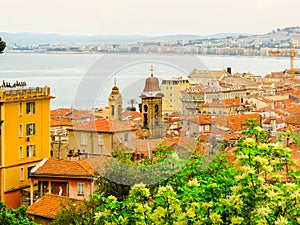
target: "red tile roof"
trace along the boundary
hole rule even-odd
[[[126,111],[122,113],[122,117],[125,118],[135,119],[136,118],[140,118],[142,117],[142,113],[135,111]]]
[[[51,158],[46,158],[42,161],[32,170],[31,177],[53,177],[51,176],[60,177],[72,177],[89,178],[93,177],[94,173],[94,171],[87,162],[83,160],[79,160],[75,161],[59,159]]]
[[[101,132],[110,133],[126,131],[130,131],[135,130],[129,126],[131,125],[127,123],[129,122],[122,122],[113,120],[101,119],[96,119],[92,121],[91,122],[80,125],[77,125],[75,126],[71,129],[69,130],[80,131],[84,131]]]
[[[65,116],[69,113],[73,111],[73,109],[71,108],[57,108],[59,109],[51,110],[51,114],[50,112],[51,117],[56,117],[56,118],[60,117],[64,117]]]
[[[248,114],[235,115],[223,116],[216,116],[213,122],[216,126],[224,126],[228,128],[233,131],[239,131],[244,129],[244,122],[245,122],[249,119],[256,119],[256,123],[260,123],[260,115],[257,113],[250,113]]]
[[[254,111],[257,112],[271,112],[272,110],[270,106],[267,106],[260,108]]]
[[[58,212],[62,209],[62,205],[67,206],[69,202],[72,202],[72,204],[76,204],[77,208],[78,207],[83,204],[83,201],[61,196],[51,194],[47,194],[38,200],[27,208],[27,213],[30,215],[34,215],[43,217],[53,219]]]
[[[283,123],[285,122],[281,119],[273,117],[268,117],[270,118],[266,118],[263,122],[265,124],[270,124],[272,120],[275,120],[277,124],[278,123]]]
[[[299,115],[300,113],[300,104],[295,104],[297,105],[292,105],[284,107],[280,107],[280,110],[284,112],[286,112],[293,115]]]
[[[289,124],[293,124],[298,125],[300,124],[300,115],[295,115],[297,116],[290,116],[285,118],[285,122]]]
[[[231,107],[244,105],[244,102],[243,104],[240,98],[233,98],[231,99],[227,99],[215,101],[210,103],[206,103],[201,106],[203,107]]]
[[[60,126],[73,126],[73,122],[68,118],[61,118],[57,119],[56,117],[51,117],[51,127]]]
[[[200,125],[207,125],[212,124],[212,116],[210,115],[198,115],[197,117],[193,117],[189,118],[188,119],[189,122],[196,123]]]

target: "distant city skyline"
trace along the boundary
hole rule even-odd
[[[193,34],[206,35],[218,33],[241,33],[258,34],[270,32],[274,29],[299,25],[298,10],[300,7],[300,1],[296,0],[247,0],[243,1],[237,0],[187,0],[183,1],[175,0],[153,0],[149,1],[133,0],[88,0],[84,1],[80,0],[29,0],[25,1],[21,0],[10,0],[1,3],[0,26],[1,32],[10,32],[14,33],[21,32],[51,33],[64,34],[111,34],[118,35],[123,34],[160,35],[183,34]]]

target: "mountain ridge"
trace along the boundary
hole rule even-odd
[[[115,44],[135,42],[154,41],[166,41],[187,40],[212,39],[225,38],[229,36],[237,37],[242,35],[245,36],[252,36],[251,34],[233,33],[219,33],[208,35],[184,34],[164,35],[158,36],[138,35],[140,34],[132,35],[111,35],[107,34],[97,35],[80,35],[78,34],[66,35],[51,33],[36,33],[28,32],[16,33],[0,32],[0,36],[6,41],[7,45],[39,45],[72,44],[76,45],[81,44],[104,44],[110,43]]]

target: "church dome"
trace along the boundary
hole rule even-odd
[[[159,82],[158,78],[153,76],[152,74],[150,78],[149,76],[146,80],[145,86],[143,92],[159,91],[161,91],[159,86]]]
[[[112,89],[112,93],[114,94],[118,94],[119,92],[119,88],[116,86],[115,85]]]

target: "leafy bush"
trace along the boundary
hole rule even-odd
[[[27,210],[26,206],[22,206],[17,209],[11,209],[13,208],[7,209],[4,203],[0,201],[0,221],[1,225],[35,225],[37,224],[33,222],[28,219],[26,210]]]

